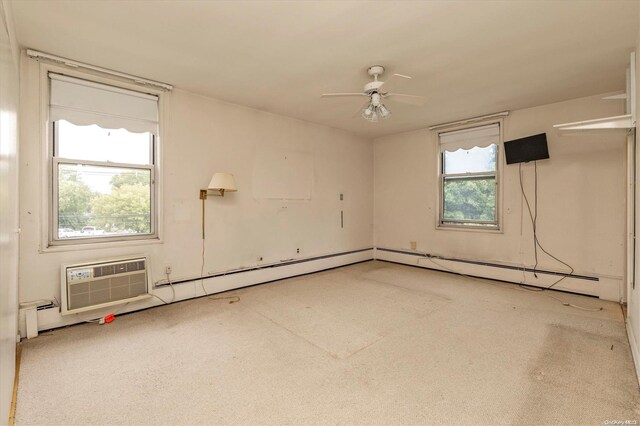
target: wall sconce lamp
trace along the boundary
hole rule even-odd
[[[225,192],[236,192],[237,188],[233,174],[227,173],[215,173],[210,182],[207,189],[200,189],[200,200],[202,200],[202,238],[205,239],[205,201],[210,193],[215,196],[224,196]]]

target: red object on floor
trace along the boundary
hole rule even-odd
[[[113,313],[104,317],[105,324],[106,323],[110,323],[114,321],[115,319],[115,317]]]

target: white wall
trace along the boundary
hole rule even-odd
[[[8,420],[14,379],[18,308],[18,140],[17,136],[18,92],[19,81],[17,49],[16,49],[11,16],[10,4],[3,1],[0,5],[0,425],[8,424]]]
[[[596,295],[613,300],[621,300],[624,269],[625,194],[625,132],[560,134],[551,127],[555,124],[623,114],[623,101],[602,101],[600,95],[528,109],[513,111],[504,121],[504,139],[509,140],[543,132],[548,136],[550,159],[538,162],[539,191],[539,239],[547,250],[574,266],[576,273],[600,277],[600,282],[565,280],[557,286]],[[502,157],[503,220],[501,233],[436,229],[437,213],[437,133],[425,129],[377,139],[374,144],[374,214],[376,247],[409,250],[409,241],[417,241],[417,251],[438,255],[512,265],[534,266],[531,225],[524,206],[519,185],[517,164],[506,166]],[[508,280],[523,280],[523,272],[448,263],[448,267],[468,273]],[[562,266],[541,253],[539,268],[563,272]],[[533,164],[523,165],[527,194],[533,194]],[[526,273],[526,282],[549,285],[551,277],[534,278],[532,274]],[[376,257],[399,261],[404,257],[377,251]],[[415,264],[417,257],[405,256],[404,261]],[[437,267],[427,260],[421,260],[422,266]]]
[[[640,381],[640,246],[636,237],[635,260],[634,264],[635,275],[634,279],[635,285],[635,289],[631,289],[628,299],[627,322],[627,329],[633,355],[636,366],[636,372]],[[636,127],[636,138],[634,146],[635,150],[635,236],[640,232],[640,151],[637,141],[638,130]],[[636,45],[636,106],[640,105],[640,88],[638,88],[638,82],[640,82],[640,28]]]
[[[21,243],[20,301],[60,298],[60,264],[139,253],[150,254],[153,282],[165,278],[164,267],[171,264],[174,280],[199,276],[201,264],[201,203],[198,197],[199,189],[205,188],[214,172],[225,171],[235,175],[239,190],[224,197],[210,197],[206,202],[207,216],[206,263],[204,273],[275,262],[285,259],[309,257],[371,247],[372,243],[372,204],[373,150],[369,141],[338,130],[218,101],[176,89],[169,97],[165,139],[161,144],[163,187],[162,212],[164,216],[163,244],[151,243],[116,247],[53,251],[40,250],[41,230],[47,227],[41,217],[42,176],[39,87],[39,63],[24,56],[22,60],[21,109],[22,134],[20,186],[21,202],[20,215],[23,231]],[[310,201],[280,201],[255,198],[252,190],[254,165],[263,150],[306,152],[313,160],[313,189]],[[179,299],[201,295],[194,284],[181,284],[177,288]],[[209,291],[241,285],[240,281],[219,287],[213,280],[208,285]],[[345,229],[340,228],[340,208],[345,210]],[[60,325],[63,319],[55,316],[47,326]],[[162,297],[169,297],[169,289],[161,289]],[[269,280],[269,272],[257,272]],[[339,193],[345,194],[344,202],[339,201]],[[259,256],[265,257],[262,263],[256,260]],[[135,310],[145,303],[129,307]]]

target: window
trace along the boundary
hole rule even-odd
[[[440,157],[440,209],[439,226],[445,226],[470,227],[495,229],[499,228],[498,217],[498,160],[500,136],[500,128],[498,123],[489,125],[444,133],[439,133]]]
[[[118,240],[136,238],[152,238],[157,236],[156,211],[155,205],[156,193],[155,179],[158,126],[158,97],[142,93],[49,72],[50,94],[50,116],[52,141],[51,160],[52,182],[50,243],[57,244]]]

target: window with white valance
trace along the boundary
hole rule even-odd
[[[76,125],[95,125],[107,129],[124,129],[133,133],[158,133],[158,100],[157,96],[75,78],[49,72],[50,83],[50,121],[66,120]]]
[[[439,133],[440,166],[439,170],[440,180],[440,213],[439,222],[440,226],[475,227],[497,229],[499,225],[498,220],[498,170],[499,164],[498,157],[500,142],[500,123],[495,123],[487,125],[447,132]]]
[[[491,145],[495,145],[499,144],[500,138],[500,128],[498,123],[489,125],[442,133],[439,134],[441,151],[445,151],[454,152],[461,149],[465,150],[469,150],[475,147],[483,148]]]
[[[63,244],[157,237],[156,200],[157,147],[159,130],[159,98],[155,95],[49,72],[49,117],[52,149],[51,156],[52,183],[50,244]]]

